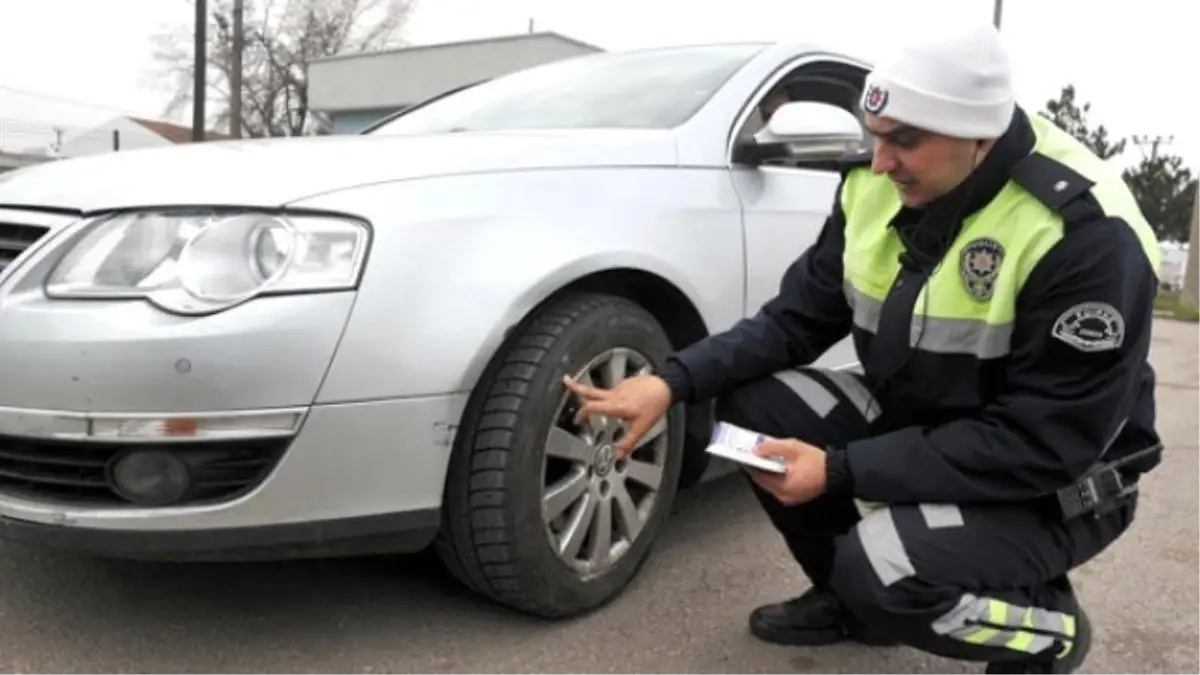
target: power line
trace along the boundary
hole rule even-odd
[[[0,152],[12,152],[25,153],[42,151],[60,146],[67,135],[81,134],[92,128],[85,126],[58,124],[18,119],[0,118]]]
[[[117,107],[91,103],[66,97],[0,84],[0,90],[26,95],[45,100],[91,108],[101,110],[105,110],[132,115],[139,115],[130,110]]]

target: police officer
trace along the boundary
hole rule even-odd
[[[869,75],[860,104],[875,142],[873,154],[847,159],[830,215],[818,240],[787,269],[778,292],[755,316],[674,354],[659,373],[626,380],[610,391],[565,382],[583,401],[581,416],[615,415],[629,424],[621,453],[629,452],[673,403],[716,399],[717,418],[770,436],[758,452],[787,459],[786,476],[746,470],[764,510],[813,584],[799,597],[756,609],[749,618],[752,634],[776,644],[821,645],[847,639],[869,644],[903,643],[944,657],[987,662],[987,672],[1072,672],[1083,661],[1091,641],[1091,625],[1071,587],[1068,572],[1106,549],[1131,525],[1138,476],[1158,464],[1160,455],[1140,452],[1155,445],[1154,377],[1148,359],[1158,261],[1155,237],[1118,172],[1052,123],[1015,105],[1007,56],[996,30],[988,25],[909,46]],[[848,333],[852,337],[865,374],[809,366]]]

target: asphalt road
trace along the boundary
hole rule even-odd
[[[474,599],[420,560],[352,560],[264,564],[176,565],[103,561],[10,545],[0,545],[0,671],[11,672],[743,672],[983,672],[979,665],[943,661],[906,649],[845,646],[817,649],[779,648],[757,643],[745,629],[745,616],[754,606],[799,592],[805,584],[737,476],[693,490],[683,498],[667,534],[638,581],[615,603],[588,618],[557,624],[526,619]],[[1083,672],[1198,672],[1198,569],[1197,325],[1160,321],[1154,357],[1161,376],[1160,419],[1169,450],[1166,465],[1146,480],[1138,520],[1127,537],[1076,574],[1079,590],[1097,627],[1097,643]]]

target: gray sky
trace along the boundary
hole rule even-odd
[[[405,34],[412,42],[427,43],[524,32],[532,16],[538,29],[554,30],[611,50],[678,43],[751,39],[813,40],[873,57],[897,43],[905,33],[974,20],[990,20],[992,0],[752,0],[708,4],[692,0],[421,0]],[[1079,0],[1005,0],[1003,31],[1012,48],[1019,99],[1030,110],[1037,110],[1065,84],[1074,82],[1082,98],[1093,103],[1091,117],[1118,134],[1175,135],[1174,148],[1195,169],[1200,169],[1200,136],[1195,123],[1198,102],[1192,69],[1200,62],[1200,29],[1180,16],[1178,3],[1161,0],[1104,3]],[[0,0],[0,119],[22,118],[71,125],[92,125],[122,111],[160,118],[168,94],[144,77],[151,64],[149,36],[162,25],[189,23],[192,12],[192,0]],[[39,96],[21,94],[12,89],[35,91]],[[1140,156],[1132,147],[1127,162]]]

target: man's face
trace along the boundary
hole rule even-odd
[[[986,147],[977,141],[948,137],[909,126],[889,118],[866,114],[866,125],[875,137],[872,171],[887,174],[893,181],[903,204],[912,207],[923,206],[949,192],[964,181],[982,159]]]

